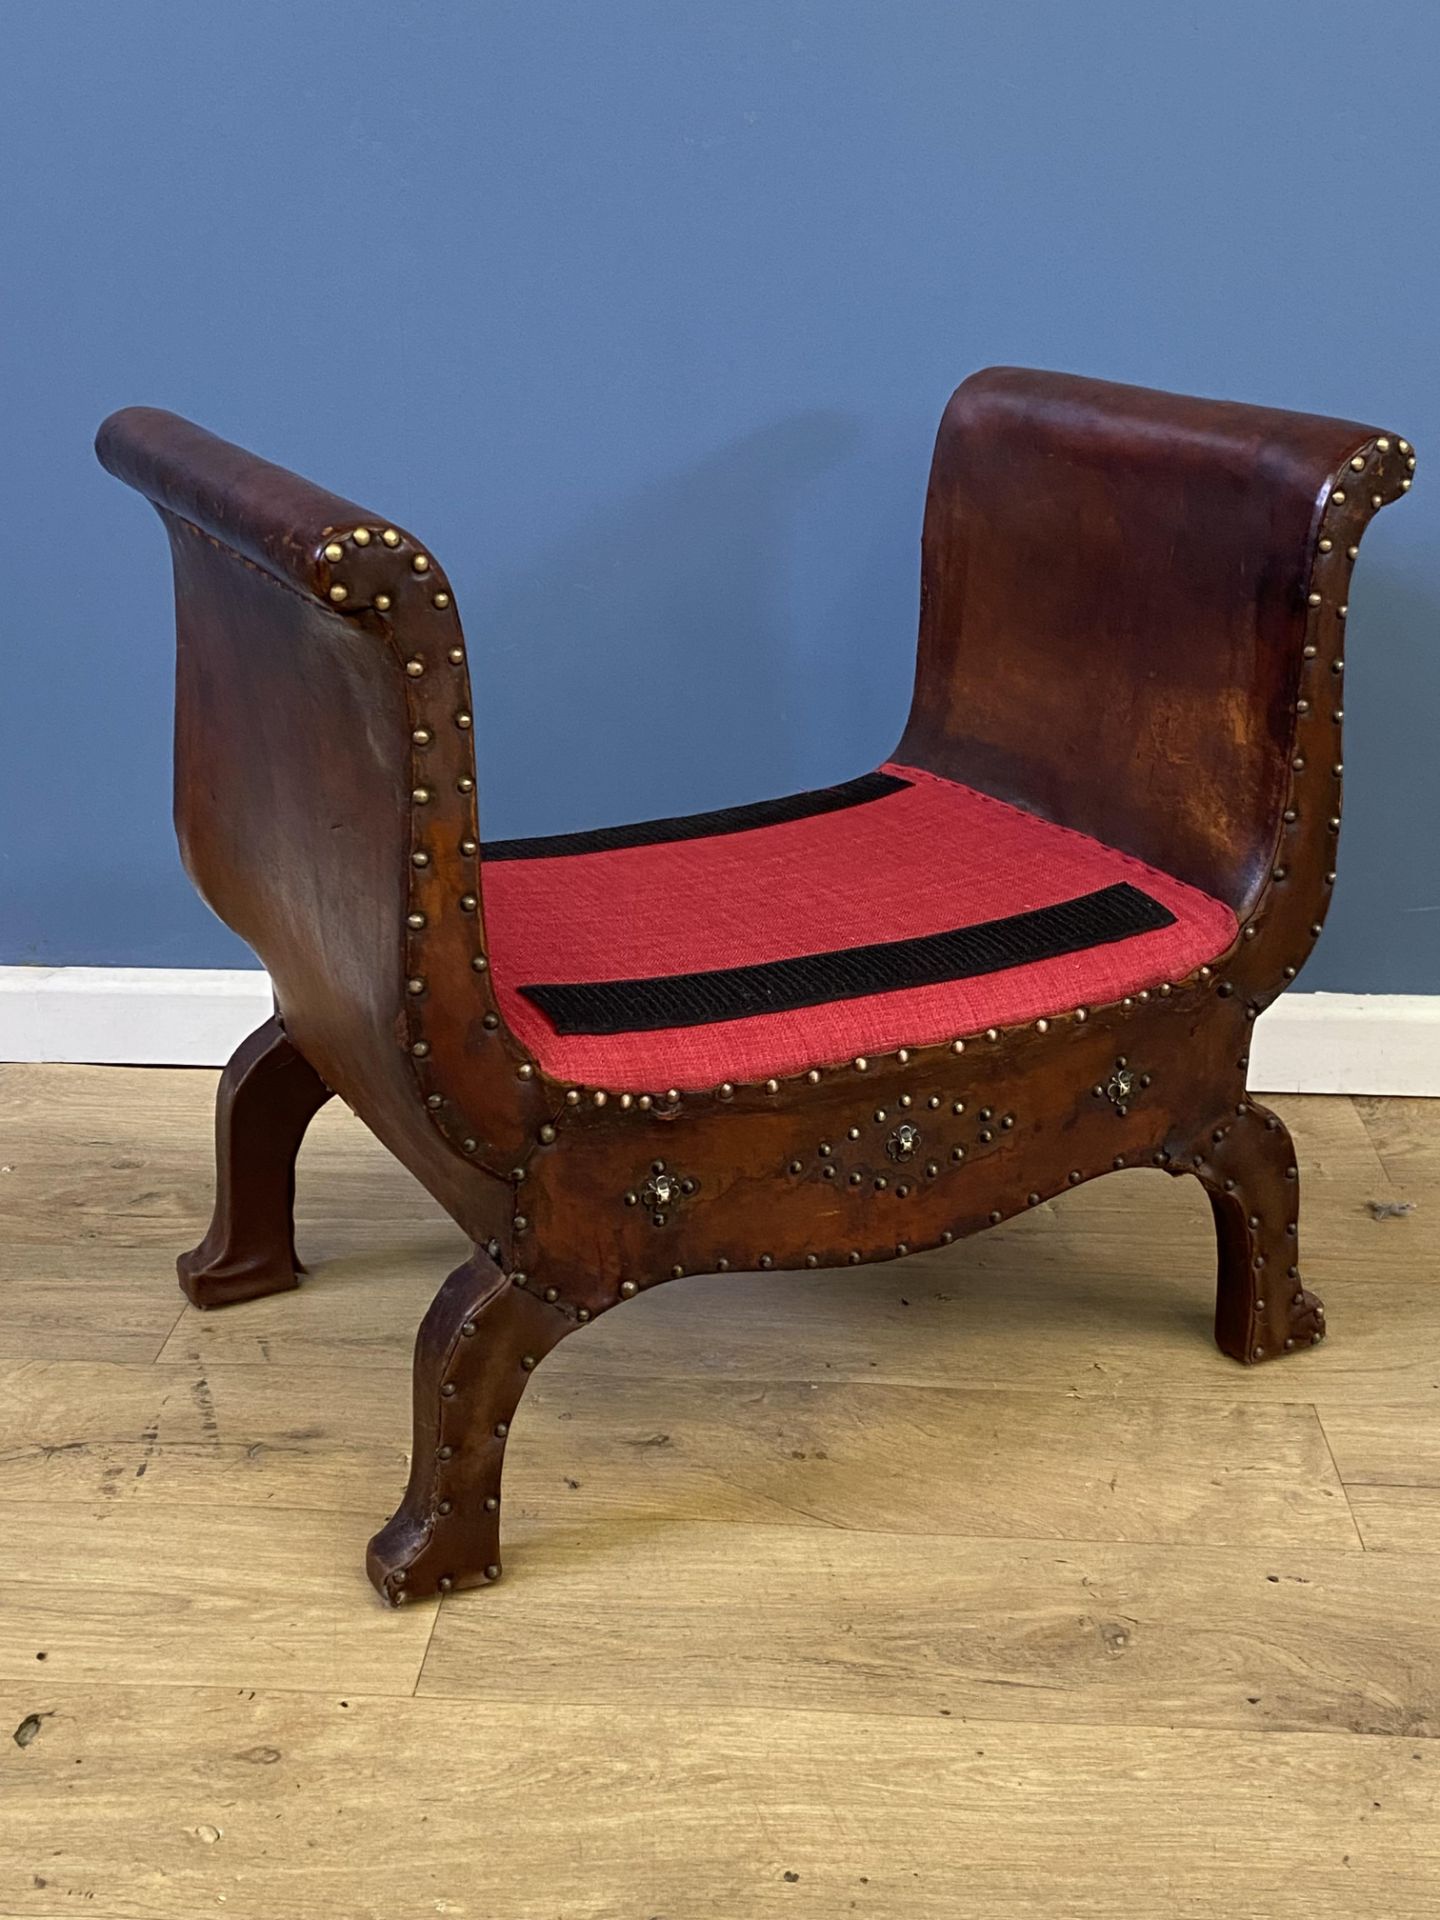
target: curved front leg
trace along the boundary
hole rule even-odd
[[[235,1303],[294,1288],[300,1268],[293,1237],[294,1164],[308,1123],[332,1093],[288,1039],[274,1015],[239,1046],[221,1075],[216,1104],[216,1193],[212,1222],[200,1245],[177,1259],[180,1287],[195,1306],[204,1308]]]
[[[1281,1119],[1244,1097],[1232,1113],[1215,1123],[1188,1160],[1172,1161],[1172,1172],[1194,1172],[1209,1193],[1219,1246],[1215,1338],[1221,1350],[1236,1361],[1254,1363],[1318,1343],[1325,1336],[1324,1310],[1318,1298],[1301,1285],[1298,1257],[1299,1178],[1293,1142]]]
[[[534,1367],[577,1323],[519,1286],[479,1249],[445,1281],[420,1326],[414,1360],[414,1437],[410,1479],[401,1506],[369,1544],[366,1569],[373,1584],[390,1604],[484,1583],[500,1577],[500,1484],[506,1441],[514,1414]]]

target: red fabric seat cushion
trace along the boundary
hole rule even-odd
[[[862,804],[742,831],[553,857],[497,859],[483,866],[484,901],[492,974],[505,1020],[546,1071],[566,1082],[640,1092],[778,1077],[1098,1004],[1180,977],[1228,948],[1238,928],[1229,906],[1120,851],[964,786],[900,764],[883,769],[910,784]],[[561,1035],[522,990],[526,985],[630,980],[724,969],[930,935],[1069,901],[1125,881],[1174,914],[1171,924],[1086,949],[970,977],[697,1025],[633,1032]]]

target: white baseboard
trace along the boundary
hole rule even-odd
[[[0,1060],[152,1065],[219,1066],[272,1009],[268,977],[258,970],[205,970],[130,968],[36,968],[0,966]],[[1255,1028],[1250,1085],[1255,1091],[1440,1096],[1440,995],[1361,995],[1290,992],[1262,1017]]]

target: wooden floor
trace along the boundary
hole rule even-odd
[[[1111,1176],[967,1244],[865,1272],[696,1279],[640,1299],[566,1343],[536,1378],[509,1446],[506,1578],[495,1587],[389,1613],[363,1580],[363,1546],[404,1482],[410,1342],[429,1296],[464,1250],[455,1230],[338,1104],[321,1113],[300,1165],[301,1292],[207,1315],[181,1307],[172,1259],[206,1224],[213,1074],[16,1066],[0,1072],[0,1919],[411,1920],[750,1920],[750,1916],[1347,1920],[1440,1913],[1440,1103],[1278,1100],[1301,1146],[1306,1276],[1326,1300],[1332,1338],[1320,1349],[1244,1371],[1210,1345],[1212,1229],[1199,1185],[1147,1171]],[[1376,1220],[1367,1203],[1401,1200],[1414,1212]]]

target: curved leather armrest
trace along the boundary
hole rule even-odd
[[[898,757],[967,782],[1129,851],[1227,901],[1243,918],[1267,883],[1289,801],[1298,720],[1336,705],[1329,660],[1322,687],[1305,678],[1316,651],[1315,617],[1343,621],[1350,560],[1370,512],[1409,486],[1407,442],[1353,422],[1161,393],[1057,373],[998,367],[974,375],[955,392],[941,423],[926,502],[918,669],[913,707]]]
[[[324,549],[331,535],[377,519],[377,515],[166,410],[132,406],[108,416],[97,433],[95,447],[100,463],[162,510],[198,528],[279,579],[324,599],[330,583]]]

